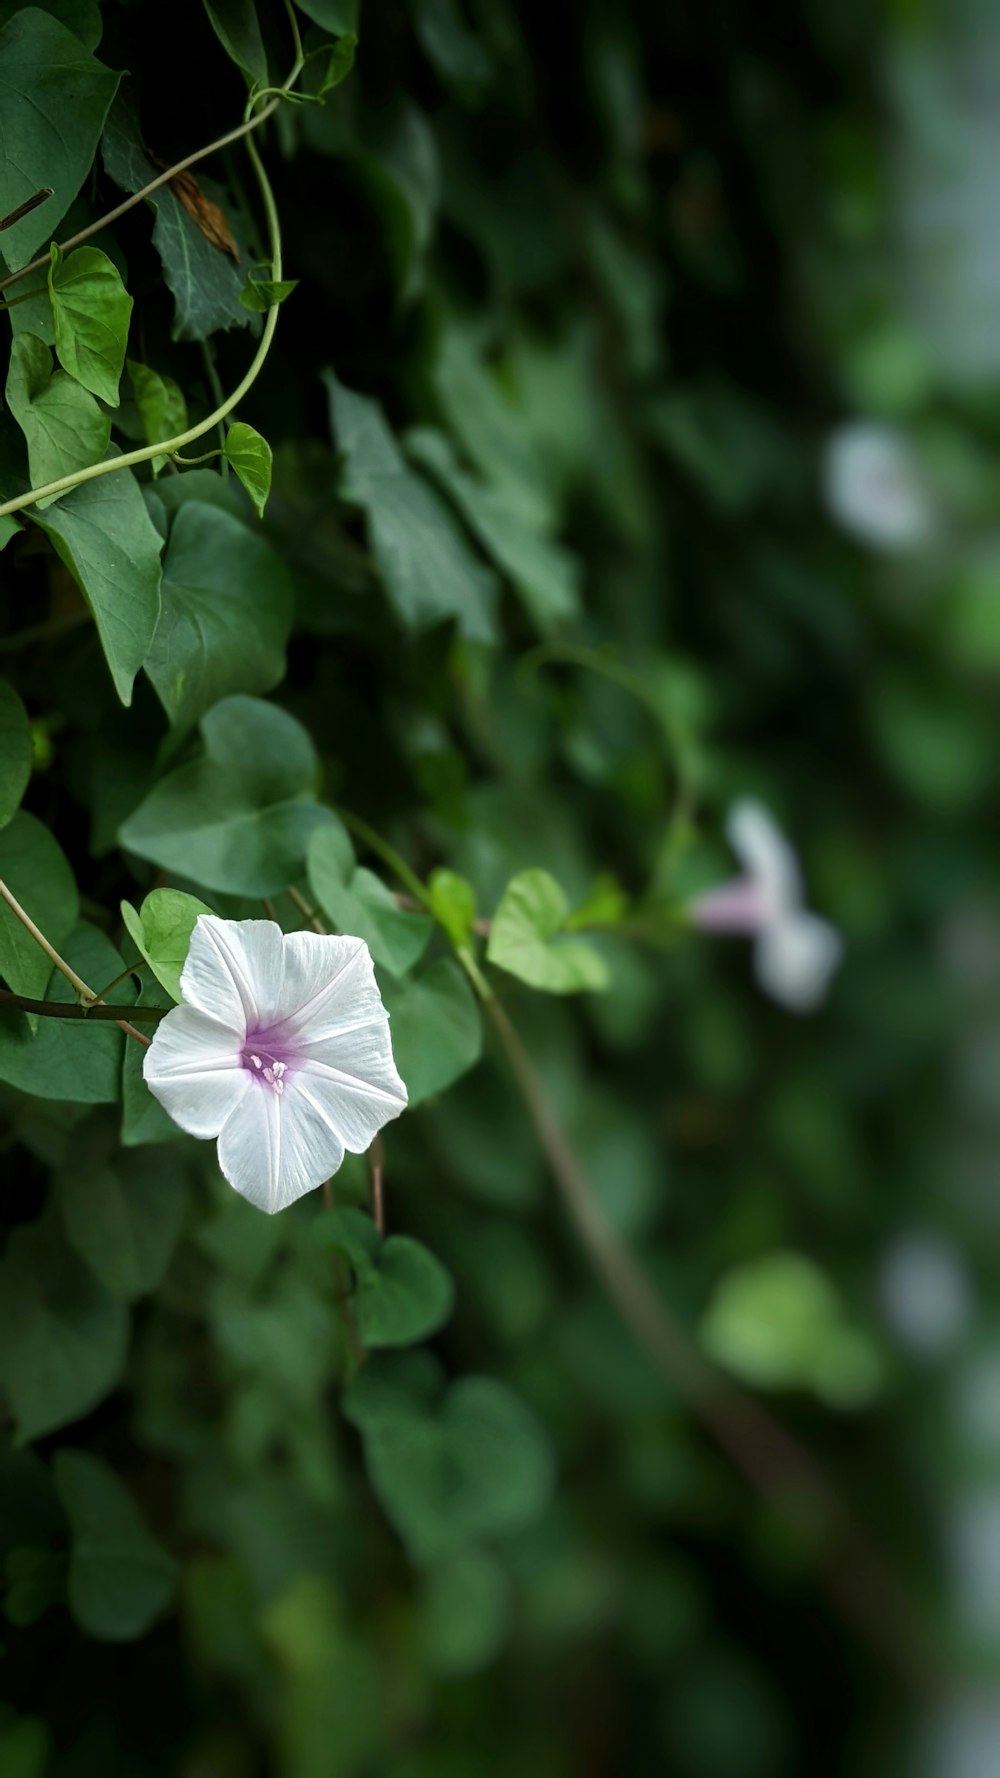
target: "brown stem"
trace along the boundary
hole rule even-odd
[[[18,994],[10,990],[0,988],[0,1004],[41,1016],[74,1021],[123,1023],[121,1009],[104,1004],[97,1000],[88,1004],[42,1000]],[[133,1020],[156,1022],[165,1015],[169,1008],[136,1006],[128,1009]]]
[[[287,893],[290,899],[315,932],[325,934],[327,929],[322,919],[316,910],[310,907],[307,901],[295,887],[289,887]]]
[[[115,1016],[116,1009],[107,1009],[102,1013],[98,1012],[99,998],[65,960],[40,930],[4,882],[0,879],[0,896],[56,968],[65,976],[81,997],[83,1004],[70,1010],[71,1014],[82,1017],[95,1016],[111,1017],[128,1036],[148,1047],[151,1041],[126,1020]],[[60,1003],[29,1001],[25,1007],[24,999],[3,990],[4,999],[20,1004],[22,1009],[53,1017],[52,1006]]]
[[[830,1534],[824,1577],[830,1593],[844,1615],[902,1678],[923,1686],[938,1667],[915,1625],[915,1612],[880,1553],[815,1460],[759,1402],[716,1372],[702,1357],[606,1221],[549,1102],[529,1056],[503,1007],[492,995],[484,1001],[576,1231],[613,1303],[647,1354],[757,1491],[777,1508],[798,1499],[820,1514]]]

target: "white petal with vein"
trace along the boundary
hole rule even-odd
[[[204,914],[197,919],[179,984],[185,1001],[242,1033],[251,1025],[267,1025],[283,1011],[283,937],[280,927],[273,921],[232,921]]]
[[[190,1134],[204,1138],[217,1136],[233,1109],[239,1104],[250,1081],[241,1063],[240,1039],[228,1028],[192,1006],[182,1005],[173,1008],[157,1029],[151,1046],[144,1053],[143,1072],[147,1085],[175,1122]]]
[[[343,1160],[344,1145],[308,1092],[289,1090],[279,1097],[253,1080],[249,1092],[222,1129],[218,1145],[219,1165],[230,1184],[251,1203],[270,1214],[280,1211],[333,1175]]]

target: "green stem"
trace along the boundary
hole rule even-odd
[[[335,805],[335,811],[344,825],[359,838],[378,856],[387,864],[422,907],[433,913],[431,898],[423,883],[398,852],[362,819],[342,807]]]
[[[267,357],[277,324],[278,305],[268,311],[258,348],[248,369],[238,386],[209,416],[183,433],[84,468],[17,497],[0,505],[0,518],[22,510],[43,498],[54,497],[99,476],[136,466],[160,455],[170,456],[213,429],[243,400],[259,374]],[[273,280],[280,281],[282,266],[280,224],[272,190],[254,140],[248,139],[247,148],[260,190],[268,230]],[[144,196],[204,154],[249,134],[281,101],[276,98],[260,112],[211,146],[190,157],[138,194]],[[298,57],[286,85],[291,86],[301,71],[302,57]],[[131,201],[103,219],[102,227],[131,207]],[[36,266],[28,266],[16,275],[23,275]],[[65,246],[73,246],[81,237],[75,237]]]

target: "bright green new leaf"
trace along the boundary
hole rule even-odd
[[[607,987],[609,978],[604,960],[584,941],[563,936],[571,908],[560,886],[546,870],[532,869],[520,873],[509,882],[492,922],[487,951],[488,960],[534,987],[550,993],[567,993]]]
[[[331,924],[341,932],[364,939],[377,963],[399,976],[409,970],[425,950],[434,924],[428,916],[402,909],[380,878],[365,868],[351,869],[351,857],[345,859],[342,830],[331,825],[315,831],[310,842],[307,865],[310,887]]]
[[[125,361],[132,301],[113,262],[97,248],[83,245],[64,257],[55,243],[51,248],[48,280],[57,355],[64,369],[90,392],[112,407],[118,406],[120,380]]]
[[[883,1379],[883,1365],[875,1342],[848,1324],[836,1290],[823,1272],[807,1258],[791,1252],[777,1252],[733,1268],[718,1282],[700,1327],[703,1346],[718,1363],[758,1388],[803,1388],[836,1406],[861,1406],[878,1392]]]
[[[6,826],[15,815],[30,777],[32,765],[32,748],[30,724],[22,702],[14,688],[5,680],[0,680],[0,828]]]
[[[454,1295],[452,1280],[440,1262],[419,1242],[404,1235],[391,1235],[384,1241],[371,1218],[355,1208],[346,1207],[324,1212],[311,1224],[311,1239],[323,1249],[335,1248],[347,1257],[355,1276],[354,1311],[358,1332],[365,1348],[399,1347],[423,1340],[443,1326],[450,1316]]]
[[[389,598],[404,623],[417,629],[452,617],[468,640],[488,641],[494,638],[495,577],[480,564],[440,497],[406,463],[377,403],[343,387],[329,371],[325,376],[336,442],[346,461],[342,497],[365,508],[372,548]]]
[[[215,890],[258,897],[278,893],[300,879],[312,830],[333,817],[313,800],[319,768],[313,744],[303,728],[285,711],[256,699],[239,696],[221,700],[202,720],[203,753],[164,776],[120,830],[121,845],[141,856]]]
[[[130,360],[127,365],[136,405],[143,427],[147,444],[154,444],[178,436],[188,428],[188,416],[185,398],[178,384],[171,378],[160,374],[146,365]],[[168,459],[162,454],[151,459],[154,477],[161,471]]]
[[[258,694],[272,689],[285,671],[285,646],[294,613],[290,574],[281,559],[262,538],[228,513],[193,500],[181,507],[174,519],[164,557],[160,618],[144,667],[173,725],[182,731],[191,727],[221,699],[237,693]]]
[[[476,913],[475,891],[468,879],[451,870],[439,868],[432,872],[428,885],[433,914],[457,949],[468,947],[473,935]]]
[[[103,1123],[92,1132],[85,1129],[81,1143],[75,1145],[70,1163],[55,1175],[55,1199],[68,1241],[111,1295],[130,1302],[150,1293],[162,1282],[178,1242],[188,1208],[188,1178],[174,1150],[160,1148],[143,1157],[116,1155],[114,1133]]]
[[[88,1413],[118,1385],[124,1367],[128,1333],[128,1310],[99,1284],[62,1237],[51,1218],[15,1228],[9,1236],[0,1266],[0,1385],[13,1414],[18,1442],[44,1437]]]
[[[130,1491],[104,1462],[87,1452],[63,1449],[56,1454],[53,1467],[55,1483],[70,1524],[71,1542],[68,1593],[70,1609],[79,1626],[96,1639],[116,1642],[133,1640],[145,1633],[171,1600],[176,1582],[176,1564],[149,1531]]]
[[[121,77],[98,62],[67,27],[36,7],[25,7],[0,29],[0,216],[7,215],[42,188],[51,187],[54,195],[5,232],[0,243],[4,257],[12,268],[25,264],[54,233],[90,171],[106,116]]]
[[[76,487],[34,521],[45,531],[79,586],[93,614],[118,696],[125,705],[131,704],[134,677],[147,657],[159,616],[161,539],[149,516],[138,484],[130,470],[117,470]]]
[[[407,1087],[410,1108],[443,1091],[475,1065],[481,1055],[482,1029],[479,1008],[464,972],[452,958],[440,958],[418,974],[399,981],[383,978],[380,985],[390,1020],[391,1042],[397,1067]]]
[[[0,876],[33,921],[59,949],[78,918],[78,898],[74,875],[59,845],[46,827],[29,813],[19,811],[0,831]],[[52,970],[51,962],[26,929],[6,905],[0,903],[0,975],[13,991],[36,998],[43,995]]]
[[[110,436],[110,417],[102,411],[94,397],[65,370],[54,370],[50,351],[43,341],[29,333],[19,333],[12,341],[6,388],[7,403],[26,439],[31,485],[39,487],[103,460]],[[37,504],[49,507],[53,497]]]
[[[273,455],[270,445],[254,428],[242,422],[235,422],[227,433],[224,454],[250,497],[258,516],[262,517],[271,486]]]
[[[251,277],[240,293],[239,300],[244,307],[253,313],[265,313],[285,300],[298,285],[299,280],[282,280],[258,279]]]
[[[477,1541],[522,1529],[542,1513],[551,1495],[555,1471],[550,1446],[532,1414],[505,1385],[489,1377],[466,1376],[446,1390],[440,1367],[427,1354],[371,1360],[343,1398],[344,1415],[361,1431],[370,1481],[386,1512],[417,1561],[432,1561]]]
[[[119,1097],[123,1035],[112,1021],[67,1021],[3,1008],[0,1012],[0,1079],[37,1098],[83,1104],[115,1102]],[[99,930],[81,923],[58,945],[63,957],[96,992],[125,968],[121,956]],[[44,999],[71,1005],[79,1000],[71,984],[57,971],[52,971]],[[126,1009],[134,1001],[134,989],[126,981],[105,997]],[[20,814],[0,835],[0,844],[15,825],[29,818]],[[32,1036],[32,1022],[38,1027]]]
[[[194,896],[173,888],[159,888],[147,894],[138,912],[127,900],[120,903],[122,918],[131,938],[161,984],[175,1002],[181,1002],[180,975],[186,960],[192,931],[199,915],[212,913],[210,909]]]

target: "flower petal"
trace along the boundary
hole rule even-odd
[[[147,1085],[175,1122],[188,1133],[203,1138],[216,1137],[251,1082],[241,1061],[240,1040],[230,1028],[188,1004],[174,1007],[159,1024],[143,1060],[143,1072]]]
[[[233,1188],[257,1207],[272,1215],[319,1185],[340,1167],[345,1147],[308,1090],[287,1090],[281,1097],[247,1077],[251,1089],[226,1123],[219,1136],[218,1155],[221,1170]]]
[[[403,1111],[407,1102],[407,1091],[394,1065],[387,1016],[383,1011],[381,1020],[311,1045],[296,1069],[290,1090],[293,1095],[303,1086],[311,1093],[341,1137],[346,1148],[353,1153],[363,1153],[380,1129]]]
[[[842,958],[843,943],[837,930],[826,921],[808,912],[801,912],[775,923],[758,938],[754,950],[755,973],[762,989],[790,1010],[804,1012],[814,1010],[825,997],[830,977]]]
[[[372,959],[366,943],[358,937],[301,932],[284,936],[284,961],[283,1011],[301,1040],[311,1045],[386,1016],[374,974]]]
[[[232,921],[212,915],[201,915],[196,922],[179,984],[185,1001],[243,1036],[249,1025],[265,1026],[273,1022],[282,1009],[283,937],[280,927],[272,920]]]
[[[755,879],[764,895],[773,918],[799,907],[802,899],[802,882],[795,853],[766,808],[751,798],[735,803],[728,816],[726,830],[729,841],[747,872]]]

